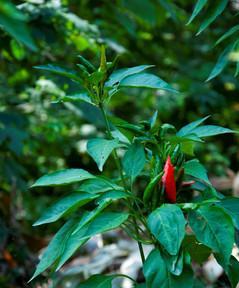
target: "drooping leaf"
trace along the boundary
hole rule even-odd
[[[147,73],[138,73],[136,74],[130,75],[121,80],[119,84],[120,87],[138,87],[156,89],[160,89],[167,90],[173,92],[178,92],[173,88],[166,82],[157,76],[153,74]]]
[[[184,269],[183,273],[179,276],[172,275],[169,271],[168,272],[167,266],[159,250],[155,249],[149,254],[149,255],[146,260],[143,267],[143,271],[146,281],[146,283],[147,287],[154,288],[173,288],[177,287],[184,288],[192,288],[193,286],[193,274],[191,270],[187,268]]]
[[[56,65],[48,64],[46,65],[34,66],[34,68],[51,72],[58,75],[67,77],[68,78],[78,81],[81,79],[77,76],[77,73],[73,70],[61,67]]]
[[[45,175],[39,178],[31,187],[50,186],[54,186],[71,184],[77,182],[78,182],[89,179],[95,178],[95,176],[94,176],[88,172],[82,169],[64,169],[66,170],[62,170]]]
[[[75,209],[80,207],[84,205],[90,201],[98,197],[99,195],[87,193],[74,193],[65,197],[58,201],[47,209],[40,218],[35,222],[33,226],[35,226],[53,222],[58,220],[59,219],[63,216],[70,213],[71,212],[75,211]]]
[[[216,64],[215,65],[206,81],[210,81],[211,80],[220,74],[224,69],[228,63],[229,61],[229,55],[233,50],[237,44],[238,42],[237,40],[236,42],[230,43],[223,51],[220,55],[218,59]]]
[[[112,283],[111,283],[114,278],[118,276],[112,275],[93,275],[87,280],[81,283],[76,287],[79,288],[110,288],[112,287]]]
[[[138,176],[143,169],[146,161],[144,149],[143,145],[138,142],[134,142],[129,148],[125,154],[123,160],[123,167],[126,174],[126,175],[130,177],[132,182],[137,176]]]
[[[110,76],[108,81],[107,81],[105,85],[108,87],[112,87],[115,85],[119,84],[121,80],[130,75],[142,72],[143,71],[152,67],[154,67],[154,65],[139,65],[141,66],[137,66],[129,68],[125,68],[117,70],[114,71]]]
[[[185,235],[185,226],[186,222],[183,214],[181,210],[178,206],[171,204],[164,204],[159,208],[158,208],[151,213],[148,218],[148,226],[150,230],[159,242],[167,251],[171,255],[176,255],[180,248],[183,239]],[[177,235],[177,237],[174,236]]]
[[[227,198],[223,199],[219,202],[216,203],[216,205],[223,208],[232,218],[234,225],[238,230],[239,228],[239,198],[235,198],[231,197],[232,198]]]
[[[207,12],[205,16],[204,14],[204,19],[201,24],[198,33],[197,31],[197,35],[198,35],[208,27],[219,15],[223,12],[227,5],[229,1],[227,0],[214,0],[211,7],[210,6]]]
[[[38,265],[34,274],[30,280],[30,281],[36,277],[56,262],[58,258],[62,253],[64,249],[64,246],[68,238],[71,234],[77,222],[72,219],[65,223],[65,224],[55,235],[52,239],[45,251],[43,253],[41,257],[41,259]]]
[[[194,134],[193,132],[196,127],[197,127],[209,118],[211,116],[207,116],[203,118],[202,118],[188,124],[180,129],[177,133],[178,136],[185,136],[189,135]]]
[[[90,139],[87,144],[87,151],[88,153],[94,160],[96,162],[99,169],[101,171],[103,170],[103,166],[106,161],[114,149],[120,146],[119,144],[119,140],[117,139],[110,140],[102,139]]]
[[[187,23],[187,25],[191,23],[194,19],[201,11],[207,3],[209,1],[207,0],[198,0],[195,6],[191,16]]]
[[[193,160],[188,161],[184,163],[184,171],[186,175],[189,175],[203,181],[209,185],[211,185],[211,184],[208,178],[206,169],[204,167],[197,159],[193,159]]]
[[[91,237],[100,233],[103,233],[107,231],[112,230],[120,226],[124,222],[128,219],[128,213],[104,212],[95,217],[92,221],[86,222],[84,218],[76,227],[75,230],[71,235],[65,245],[65,248],[59,260],[57,270],[61,269],[60,268],[75,252],[77,250]],[[86,214],[86,219],[89,216]],[[88,223],[84,225],[81,223]]]
[[[222,266],[225,267],[229,264],[229,259],[231,254],[234,241],[234,229],[232,221],[230,217],[222,208],[214,206],[202,206],[196,210],[190,211],[189,214],[189,223],[196,236],[197,240],[207,246],[211,248],[215,252],[219,254],[217,258]]]

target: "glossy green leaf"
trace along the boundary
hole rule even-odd
[[[77,191],[81,191],[91,193],[100,193],[112,190],[124,190],[124,188],[116,184],[108,179],[100,177],[95,178],[84,181],[77,190]]]
[[[35,226],[53,222],[56,221],[65,215],[76,210],[78,208],[84,205],[90,201],[98,197],[99,196],[95,194],[85,193],[74,193],[70,195],[61,199],[47,209],[43,214],[38,221],[35,222],[33,226]]]
[[[189,212],[189,223],[196,236],[197,240],[207,246],[211,248],[214,252],[218,253],[218,258],[223,267],[226,267],[229,263],[229,259],[231,254],[234,241],[234,229],[232,221],[230,217],[222,208],[214,206],[203,206],[198,209]]]
[[[188,124],[180,129],[177,133],[178,136],[185,136],[193,134],[194,129],[197,127],[209,118],[211,116],[207,116],[203,118],[202,118]]]
[[[123,199],[125,199],[129,197],[129,194],[123,191],[111,190],[113,191],[108,191],[103,193],[97,200],[97,202],[100,202],[104,200],[109,199],[113,201]]]
[[[114,278],[118,276],[110,275],[93,275],[87,280],[81,283],[76,287],[79,288],[111,288],[112,286],[112,284],[111,283]]]
[[[238,230],[239,228],[239,198],[235,198],[231,197],[232,198],[227,198],[223,199],[219,202],[216,203],[216,205],[223,208],[232,218],[234,225]]]
[[[48,64],[46,65],[34,66],[34,68],[51,72],[58,75],[63,76],[64,76],[73,80],[79,81],[80,80],[75,71],[70,69],[64,68],[56,65]]]
[[[219,15],[223,12],[227,5],[229,1],[227,0],[214,0],[211,7],[208,10],[206,14],[205,16],[204,14],[204,19],[201,24],[198,33],[197,31],[197,35],[198,35],[208,27]]]
[[[173,92],[178,92],[167,83],[163,80],[157,76],[153,74],[147,73],[138,73],[129,76],[120,81],[119,86],[122,87],[138,87],[156,89],[160,89],[167,90]]]
[[[123,167],[126,174],[126,175],[130,177],[132,182],[139,174],[140,174],[144,167],[146,161],[144,149],[144,146],[138,142],[134,142],[129,148],[125,154],[123,160]]]
[[[64,169],[66,170],[62,170],[45,175],[39,178],[31,187],[50,186],[54,186],[71,184],[73,183],[82,181],[88,179],[94,178],[96,176],[94,176],[88,172],[82,169]]]
[[[206,169],[204,167],[197,159],[193,159],[193,160],[188,161],[184,163],[184,171],[186,175],[189,175],[203,181],[209,185],[211,185],[211,184],[208,178]]]
[[[148,226],[150,230],[155,237],[159,242],[167,251],[171,255],[176,255],[179,251],[182,241],[185,235],[185,226],[186,222],[183,214],[181,210],[178,206],[171,204],[164,204],[159,208],[158,208],[151,213],[148,218]],[[177,235],[177,237],[174,236]]]
[[[143,71],[152,67],[154,67],[154,65],[139,65],[141,66],[137,66],[129,68],[125,68],[117,70],[114,71],[110,76],[108,81],[107,81],[105,85],[108,87],[111,87],[120,83],[120,81],[124,79],[126,77],[133,74],[139,73]]]
[[[149,254],[149,255],[146,260],[143,267],[143,271],[146,281],[147,287],[152,288],[173,288],[177,287],[184,288],[192,288],[193,286],[193,274],[191,270],[187,268],[186,268],[180,276],[175,276],[170,273],[167,268],[167,266],[159,250],[155,249]]]
[[[107,231],[112,230],[118,227],[127,220],[129,214],[121,212],[119,213],[113,212],[106,212],[99,214],[95,217],[94,217],[92,221],[88,221],[89,216],[87,212],[85,215],[75,228],[75,231],[71,235],[65,245],[65,248],[59,260],[57,270],[61,269],[60,268],[89,238],[100,233],[103,233]]]
[[[206,81],[210,81],[211,80],[220,74],[224,69],[228,63],[229,61],[229,55],[233,50],[237,44],[237,40],[236,42],[229,44],[223,51],[220,55],[218,59],[216,64],[215,65]]]
[[[214,136],[222,134],[230,133],[234,133],[234,131],[230,129],[214,125],[204,125],[206,126],[201,126],[194,129],[193,132],[195,134],[199,137],[205,137]]]
[[[188,22],[187,21],[187,25],[191,23],[194,19],[201,11],[205,6],[207,4],[208,0],[198,0],[195,6],[192,14]]]
[[[110,140],[102,139],[90,139],[87,144],[87,151],[89,155],[93,158],[97,165],[100,171],[104,170],[103,169],[103,167],[106,161],[112,152],[115,148],[119,147],[119,140],[117,139]]]
[[[34,274],[30,280],[30,281],[36,277],[56,262],[59,257],[62,253],[64,249],[64,247],[68,238],[71,234],[77,222],[75,220],[71,219],[58,231],[52,239],[48,246],[43,253],[41,257],[40,261]]]

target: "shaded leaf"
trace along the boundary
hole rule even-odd
[[[204,167],[197,159],[194,159],[184,163],[184,171],[186,175],[189,175],[205,182],[209,185],[211,185],[211,184],[208,178],[206,169]]]
[[[111,283],[114,278],[118,276],[110,275],[93,275],[87,280],[81,283],[76,287],[79,288],[111,288],[112,286],[112,284]]]
[[[232,198],[227,198],[223,199],[219,202],[216,202],[216,205],[223,208],[226,212],[228,214],[231,216],[235,227],[238,229],[239,229],[239,198],[235,198],[231,197]]]
[[[100,193],[112,190],[123,190],[123,187],[119,186],[113,182],[108,179],[107,179],[100,177],[95,178],[84,181],[77,190],[77,191],[81,191],[91,193]]]
[[[201,11],[205,6],[207,4],[208,0],[198,0],[195,6],[191,16],[187,23],[187,25],[191,23],[194,19]]]

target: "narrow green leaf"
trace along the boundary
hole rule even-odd
[[[95,178],[84,181],[77,190],[77,191],[81,191],[91,193],[100,193],[112,190],[124,190],[124,188],[107,179],[100,177]]]
[[[204,14],[204,19],[200,26],[199,30],[196,35],[198,35],[208,27],[219,15],[223,12],[227,5],[229,1],[227,0],[214,0],[214,1],[209,9],[205,16]]]
[[[180,129],[177,133],[178,136],[186,136],[192,134],[193,134],[193,130],[209,118],[211,116],[207,116],[203,118],[202,118],[188,124]]]
[[[62,253],[64,249],[64,246],[68,238],[71,234],[77,222],[72,219],[65,223],[65,224],[55,235],[46,249],[43,253],[41,257],[41,259],[34,274],[30,280],[29,281],[33,280],[36,277],[48,268],[55,263],[58,258]]]
[[[103,170],[103,166],[110,155],[114,149],[120,146],[119,144],[119,140],[117,139],[110,140],[102,139],[90,139],[87,144],[87,151],[89,155],[93,158],[101,172]]]
[[[214,250],[218,255],[217,259],[219,259],[221,266],[226,267],[229,263],[229,259],[231,254],[234,241],[234,229],[232,221],[230,217],[222,208],[214,206],[203,206],[198,209],[189,212],[189,223],[196,236],[197,240]]]
[[[179,251],[182,241],[185,235],[185,226],[186,222],[183,214],[180,208],[175,205],[171,204],[164,204],[159,208],[158,208],[151,213],[148,218],[148,226],[150,230],[159,242],[167,251],[171,255],[176,255]],[[177,237],[174,236],[177,235]]]
[[[81,283],[76,287],[79,288],[110,288],[112,287],[112,283],[111,283],[114,278],[118,276],[116,275],[93,275],[87,280]]]
[[[56,65],[48,64],[46,65],[34,66],[34,68],[51,72],[58,75],[67,77],[68,78],[78,81],[81,79],[77,76],[77,73],[73,70],[61,67]]]
[[[60,98],[60,102],[85,102],[90,104],[93,105],[95,104],[91,101],[91,99],[88,95],[87,93],[76,93],[78,94],[68,95],[64,96]]]
[[[214,136],[222,134],[230,133],[234,133],[236,132],[230,129],[219,126],[213,125],[204,125],[206,126],[201,126],[194,129],[193,132],[195,134],[199,137],[205,137]]]
[[[143,145],[138,142],[134,142],[129,148],[125,154],[123,160],[123,167],[126,174],[126,175],[130,177],[132,182],[139,174],[140,174],[144,167],[146,161],[144,149]]]
[[[209,185],[211,185],[211,184],[208,178],[206,169],[204,167],[197,159],[194,159],[184,163],[184,171],[186,175],[189,175],[196,178],[200,180],[202,180]]]
[[[107,199],[114,201],[117,200],[121,199],[125,199],[129,197],[129,194],[123,191],[111,190],[113,191],[108,191],[102,194],[97,200],[98,203]]]
[[[119,84],[120,81],[126,77],[133,74],[139,73],[147,69],[154,67],[154,65],[139,65],[141,66],[137,66],[129,68],[125,68],[117,70],[116,70],[110,75],[109,79],[106,83],[105,85],[108,87],[111,87],[115,85]]]
[[[120,226],[124,222],[129,218],[127,213],[105,212],[100,214],[90,222],[82,226],[82,223],[86,221],[83,219],[77,226],[65,245],[65,248],[59,260],[57,270],[61,269],[60,268],[75,252],[77,250],[91,237],[100,233],[103,233],[107,231],[112,230]],[[86,213],[86,219],[88,216]]]
[[[166,82],[157,76],[153,74],[147,73],[138,73],[129,76],[121,80],[119,84],[119,87],[138,87],[156,89],[160,89],[167,90],[173,92],[179,92],[173,88]]]
[[[38,221],[37,221],[32,225],[35,226],[40,225],[57,221],[59,219],[65,215],[68,214],[78,208],[84,205],[90,201],[98,197],[99,195],[87,193],[74,193],[58,201],[53,205],[48,208],[43,214]]]
[[[195,6],[192,14],[186,25],[189,25],[194,19],[201,11],[205,6],[207,4],[208,0],[198,0]]]
[[[31,188],[35,187],[46,186],[54,186],[71,184],[73,183],[82,181],[88,179],[95,178],[95,176],[94,176],[88,172],[82,169],[64,169],[66,170],[62,170],[48,174],[39,178],[31,187]]]
[[[232,27],[217,40],[215,44],[216,45],[220,44],[220,43],[232,35],[238,31],[239,31],[239,25],[236,25]]]
[[[206,81],[210,81],[211,80],[220,74],[224,69],[228,63],[229,59],[229,55],[233,50],[237,44],[237,41],[228,45],[223,51],[220,55],[217,61],[217,62],[214,67]]]

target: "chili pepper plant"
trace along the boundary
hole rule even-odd
[[[79,63],[75,71],[52,65],[47,65],[35,67],[66,77],[79,84],[81,88],[80,93],[61,97],[58,102],[71,101],[84,101],[99,108],[105,121],[105,137],[90,139],[87,144],[87,151],[98,167],[99,173],[95,175],[83,169],[67,169],[50,173],[38,179],[31,187],[43,187],[67,185],[73,184],[74,190],[71,194],[67,186],[67,195],[46,209],[34,226],[53,223],[63,217],[66,221],[52,239],[42,255],[32,279],[50,267],[54,271],[58,271],[71,256],[94,235],[118,228],[123,229],[133,240],[137,241],[142,263],[142,267],[145,283],[139,283],[127,275],[116,274],[104,275],[93,275],[76,287],[82,288],[111,287],[113,279],[117,277],[126,277],[132,280],[132,287],[162,288],[167,287],[205,287],[206,284],[196,277],[195,265],[200,265],[213,254],[218,263],[223,267],[232,287],[236,287],[239,279],[239,265],[232,252],[235,241],[235,233],[239,228],[239,198],[226,197],[214,189],[208,177],[206,170],[193,153],[196,144],[202,145],[206,137],[235,132],[229,129],[213,125],[205,125],[208,116],[190,123],[178,130],[170,124],[159,125],[156,112],[147,120],[132,124],[120,118],[112,117],[108,110],[108,104],[112,97],[117,97],[117,92],[124,87],[143,87],[153,89],[166,90],[173,94],[178,92],[155,74],[144,72],[152,67],[152,65],[144,65],[116,70],[117,58],[107,63],[104,48],[102,48],[99,68],[81,56],[78,57]],[[103,172],[109,158],[113,159],[119,176],[106,177]],[[149,255],[145,255],[144,246],[149,244],[152,249]],[[117,201],[119,205],[112,205]]]

